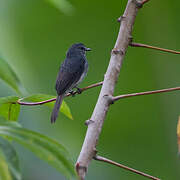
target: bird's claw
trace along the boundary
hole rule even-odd
[[[80,94],[82,93],[82,90],[81,89],[77,87],[76,90],[77,88],[77,93]]]
[[[75,97],[76,92],[72,91],[68,92],[73,96],[71,97]]]

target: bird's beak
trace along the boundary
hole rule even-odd
[[[91,51],[91,48],[85,48],[85,51]]]

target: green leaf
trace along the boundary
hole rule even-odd
[[[0,180],[12,180],[12,178],[9,170],[8,165],[2,152],[0,148]]]
[[[60,144],[56,141],[48,137],[38,133],[22,128],[13,126],[9,126],[1,124],[0,125],[0,135],[4,137],[5,136],[12,139],[18,143],[29,149],[31,151],[37,156],[41,159],[44,160],[54,167],[69,179],[76,175],[73,164],[71,160],[70,156],[66,149]]]
[[[8,141],[1,138],[0,141],[0,148],[3,153],[5,158],[8,165],[8,167],[12,175],[13,178],[17,180],[21,180],[22,179],[21,177],[19,163],[18,157],[16,152],[14,148]]]
[[[56,8],[65,14],[69,15],[70,14],[72,13],[74,9],[72,5],[66,0],[44,0],[47,2],[51,4]]]
[[[19,115],[20,109],[20,105],[15,102],[20,98],[16,96],[7,96],[9,97],[4,97],[0,98],[0,116],[1,116],[8,120],[13,121],[17,121]]]
[[[3,118],[0,118],[0,125],[4,125],[16,127],[22,127],[21,124],[17,123],[19,122],[12,121],[8,121]]]
[[[8,96],[6,97],[0,97],[0,105],[6,103],[16,103],[19,98],[18,96]]]
[[[44,101],[49,99],[56,98],[55,96],[44,94],[34,94],[36,95],[32,95],[23,99],[23,101],[37,102]],[[66,103],[67,102],[63,101],[61,106],[60,111],[61,112],[68,117],[68,118],[73,119],[70,109]],[[48,103],[42,104],[51,108],[55,107],[54,106],[54,103],[56,102],[50,102]]]
[[[17,76],[13,70],[7,62],[1,57],[0,58],[0,79],[1,79],[10,86],[20,95],[21,95],[26,92],[25,91],[25,90],[20,82],[19,78]]]

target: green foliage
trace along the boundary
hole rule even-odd
[[[86,46],[91,47],[93,51],[87,54],[89,65],[89,69],[88,74],[81,87],[85,86],[94,82],[102,81],[108,65],[111,50],[116,40],[119,29],[119,23],[116,22],[117,18],[122,15],[126,6],[127,0],[102,1],[66,0],[72,4],[75,10],[71,17],[61,11],[53,7],[52,0],[0,0],[0,53],[16,66],[16,70],[26,84],[25,86],[32,93],[42,93],[52,94],[54,92],[54,83],[58,71],[58,67],[65,57],[65,53],[71,44],[77,42],[83,42]],[[162,179],[169,180],[176,180],[180,179],[180,171],[179,173],[180,161],[176,155],[177,147],[175,135],[176,131],[177,118],[179,115],[179,106],[180,92],[171,93],[151,96],[136,97],[119,101],[109,109],[98,146],[98,151],[106,156],[150,174],[158,176]],[[180,68],[180,56],[146,49],[129,47],[125,57],[119,78],[116,86],[114,95],[179,86]],[[68,121],[63,119],[61,112],[59,121],[51,127],[49,120],[49,112],[42,111],[46,115],[41,115],[37,108],[26,107],[21,117],[25,126],[32,129],[40,129],[67,145],[71,150],[73,158],[76,158],[80,150],[86,129],[83,125],[83,121],[90,118],[98,97],[100,88],[94,88],[85,93],[72,99],[70,103],[75,121]],[[180,0],[169,1],[150,1],[140,10],[135,22],[133,30],[133,36],[134,42],[142,43],[159,46],[159,47],[180,50],[180,32],[179,14]],[[92,163],[88,172],[87,180],[95,179],[102,180],[116,179],[131,180],[139,180],[144,178],[113,167],[109,167],[105,164]],[[26,179],[38,179],[40,174],[44,173],[47,179],[58,180],[62,178],[55,173],[52,173],[51,168],[43,169],[39,167],[38,171],[29,169],[27,164],[25,170],[27,173]],[[3,88],[0,80],[0,96],[7,94],[8,88]],[[26,157],[28,164],[31,157],[30,153]],[[36,117],[36,122],[31,120],[32,117]]]
[[[10,174],[9,170],[8,165],[2,152],[0,148],[0,180],[12,180],[11,174]]]
[[[44,0],[51,4],[56,8],[62,12],[68,15],[68,14],[72,13],[73,9],[73,7],[68,1],[64,0]]]
[[[16,152],[13,146],[7,141],[1,138],[0,141],[0,149],[5,158],[5,163],[7,163],[9,171],[10,171],[13,178],[13,179],[20,180],[22,179],[21,176],[20,170],[18,157]],[[7,171],[6,173],[8,173]]]
[[[54,167],[58,170],[68,178],[71,178],[75,173],[74,169],[73,164],[67,151],[62,145],[55,141],[47,137],[35,132],[21,128],[19,124],[13,121],[17,121],[19,114],[20,110],[20,106],[16,101],[20,98],[16,96],[10,96],[6,97],[0,98],[0,115],[6,119],[4,120],[0,120],[0,135],[10,141],[14,140],[27,148],[31,151],[35,153],[38,157],[44,160]],[[15,179],[20,180],[21,178],[18,161],[18,158],[15,151],[10,143],[2,141],[0,144],[0,149],[5,153],[0,156],[0,166],[2,166],[0,171],[0,175],[3,180],[10,180],[11,176],[10,171]],[[43,101],[49,99],[54,98],[54,96],[42,94],[33,95],[26,98],[23,100],[34,102],[39,101]],[[71,119],[73,119],[69,108],[65,102],[63,102],[61,112]],[[44,104],[51,108],[54,106],[54,102]],[[11,121],[6,121],[6,120],[10,120]],[[6,160],[3,158],[6,157]]]
[[[32,95],[23,99],[24,101],[28,101],[35,102],[44,101],[50,99],[55,98],[55,96],[44,94],[34,94],[36,95]],[[63,101],[61,106],[60,111],[69,118],[72,119],[73,119],[70,109],[66,103],[67,102]],[[42,104],[48,107],[52,108],[54,107],[54,103],[56,102],[50,102],[48,103]]]
[[[16,103],[19,98],[18,96],[9,96],[5,97],[1,97],[0,100],[0,105],[6,103]]]
[[[24,93],[25,91],[21,83],[20,82],[20,81],[16,74],[13,70],[11,66],[1,57],[0,58],[0,79],[1,79],[10,86],[20,95]]]
[[[15,102],[20,98],[16,96],[9,96],[7,97],[0,98],[0,116],[1,116],[8,120],[13,121],[17,121],[19,115],[20,109],[20,105]]]
[[[7,124],[2,123],[0,127],[0,135],[9,139],[9,138],[13,140],[27,148],[31,151],[37,156],[41,159],[47,162],[52,166],[56,168],[59,171],[65,176],[70,179],[74,176],[75,176],[75,172],[73,164],[69,154],[65,148],[61,144],[54,140],[49,138],[49,137],[43,135],[23,128],[14,126],[15,125],[11,125],[11,123]]]

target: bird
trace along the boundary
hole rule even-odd
[[[87,73],[88,69],[88,62],[86,58],[86,51],[90,51],[91,49],[86,47],[83,43],[75,43],[69,48],[66,54],[66,58],[65,59],[62,63],[60,67],[59,72],[57,76],[55,88],[57,93],[57,97],[56,100],[51,116],[51,123],[55,123],[56,120],[58,116],[59,110],[61,106],[63,99],[67,93],[69,93],[73,94],[73,88],[78,88],[76,89],[80,91],[80,89],[78,87],[79,83],[81,83],[85,77]]]

